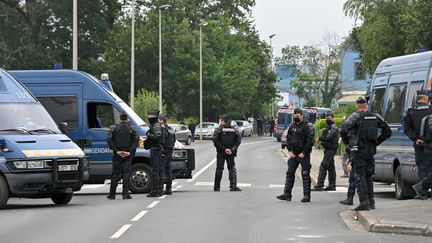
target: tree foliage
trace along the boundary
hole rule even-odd
[[[186,0],[182,1],[170,0],[137,0],[135,39],[135,83],[137,91],[143,89],[147,92],[158,92],[159,66],[159,7],[164,4],[171,4],[171,8],[162,11],[162,37],[163,89],[164,111],[179,120],[199,116],[199,24],[203,18],[210,24],[203,28],[203,103],[205,120],[215,120],[220,113],[229,113],[234,116],[240,116],[246,113],[260,115],[265,113],[275,93],[274,83],[277,76],[268,69],[270,61],[270,51],[268,45],[261,41],[250,17],[251,10],[256,0]],[[72,1],[44,0],[0,0],[0,65],[8,69],[52,69],[54,63],[62,63],[64,68],[72,68]],[[131,39],[131,1],[107,0],[79,0],[78,5],[79,24],[78,33],[79,69],[98,76],[105,72],[109,73],[116,93],[125,100],[129,100]]]

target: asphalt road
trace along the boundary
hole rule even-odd
[[[108,185],[88,185],[75,195],[71,203],[65,206],[54,206],[49,199],[10,199],[8,209],[0,211],[0,243],[35,242],[93,242],[181,242],[188,243],[203,242],[207,243],[220,242],[234,243],[245,242],[251,243],[260,242],[418,242],[430,242],[430,238],[397,235],[377,234],[349,230],[339,217],[339,213],[350,209],[337,203],[345,197],[345,192],[322,192],[312,194],[312,202],[308,204],[301,203],[302,192],[301,181],[297,177],[292,202],[278,201],[275,197],[282,192],[286,169],[286,163],[279,151],[280,145],[272,138],[254,138],[243,139],[237,159],[238,180],[243,192],[229,192],[228,170],[225,170],[220,192],[213,192],[213,183],[215,167],[215,151],[210,141],[195,143],[197,168],[194,178],[189,180],[177,180],[174,186],[175,191],[172,196],[151,199],[143,195],[133,195],[133,200],[121,200],[120,194],[114,202],[106,199]],[[376,195],[378,206],[380,201],[395,200],[389,192]]]

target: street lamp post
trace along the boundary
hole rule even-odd
[[[271,57],[270,55],[271,60],[269,61],[271,61],[270,66],[271,70],[274,71],[273,58],[273,51],[272,42],[272,38],[276,36],[276,34],[271,34],[269,37],[270,43],[269,41],[271,52]],[[272,98],[271,105],[271,114],[273,117],[274,111],[274,102]]]
[[[161,14],[162,10],[171,7],[171,5],[163,5],[159,7],[159,109],[161,113],[162,111],[162,32],[161,27],[162,29],[161,20]]]
[[[202,54],[202,27],[206,26],[208,23],[205,21],[203,21],[199,24],[200,28],[200,140],[204,139],[202,138],[203,116],[203,112],[202,95],[202,65],[203,61]]]
[[[73,0],[73,45],[72,51],[73,51],[72,59],[73,58],[72,62],[73,66],[73,70],[78,70],[78,47],[77,28],[78,24],[77,17],[77,0]]]
[[[131,29],[131,72],[130,97],[130,105],[133,111],[134,109],[134,103],[135,83],[135,0],[132,0],[132,13],[131,20],[132,24]]]

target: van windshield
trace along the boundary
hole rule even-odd
[[[133,120],[138,126],[142,126],[147,127],[147,124],[130,108],[127,104],[123,102],[119,102],[119,104],[124,111],[125,112],[127,113],[131,120]]]
[[[34,133],[60,133],[57,126],[46,110],[45,110],[41,104],[37,103],[31,103],[33,104],[25,103],[0,103],[0,132],[5,130],[12,131],[17,130],[24,131],[28,131]]]

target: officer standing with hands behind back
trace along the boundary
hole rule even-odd
[[[241,191],[241,189],[237,187],[237,173],[234,159],[237,154],[238,148],[241,142],[241,135],[235,128],[230,125],[230,120],[228,115],[225,114],[220,116],[219,124],[220,126],[215,129],[213,137],[213,142],[215,147],[217,151],[217,162],[215,176],[214,187],[214,191],[220,191],[220,185],[223,173],[225,160],[226,160],[229,172],[230,187],[230,191]]]
[[[310,156],[314,142],[314,129],[312,125],[307,123],[304,119],[303,111],[299,108],[296,108],[293,113],[294,121],[288,128],[287,141],[287,148],[289,152],[288,169],[286,173],[286,180],[283,194],[278,196],[277,199],[282,200],[291,201],[292,197],[292,190],[295,180],[295,172],[300,164],[302,167],[303,191],[304,195],[300,202],[310,202],[311,198],[310,194],[311,190],[310,168],[311,170]]]
[[[356,102],[356,107],[357,111],[347,118],[342,127],[341,136],[344,143],[351,149],[352,157],[352,165],[355,172],[356,182],[360,203],[361,204],[352,210],[355,211],[360,211],[372,209],[375,209],[375,204],[373,188],[373,181],[372,177],[375,172],[375,165],[374,156],[376,152],[376,147],[387,139],[391,137],[392,131],[386,122],[377,114],[368,111],[368,105],[367,100],[362,97],[359,97]],[[378,136],[378,129],[382,129],[380,136]]]
[[[113,200],[115,199],[116,189],[120,178],[120,174],[122,174],[123,182],[123,188],[122,195],[123,199],[131,199],[129,191],[129,177],[131,168],[131,164],[133,156],[136,150],[138,143],[137,129],[128,122],[128,116],[123,112],[120,116],[120,123],[112,126],[109,129],[107,140],[109,147],[113,152],[112,162],[113,166],[110,189],[109,195],[107,197],[108,199]]]

